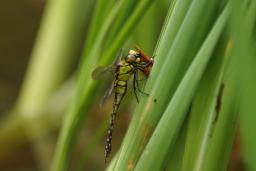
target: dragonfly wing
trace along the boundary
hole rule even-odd
[[[117,55],[117,56],[114,62],[111,66],[107,67],[103,67],[101,66],[96,68],[92,73],[92,79],[97,80],[103,77],[103,75],[106,75],[106,73],[111,73],[113,77],[116,73],[117,65],[121,60],[123,54],[123,50],[121,47],[121,49]],[[113,81],[110,88],[108,88],[108,89],[105,93],[102,99],[101,100],[100,105],[101,107],[112,94],[114,90],[114,85]]]
[[[114,86],[112,82],[111,86],[105,93],[101,100],[100,105],[101,107],[104,103],[105,105],[105,103],[109,97],[113,94],[114,88]]]
[[[134,90],[135,96],[137,91],[140,94],[149,95],[148,93],[143,91],[146,82],[148,77],[145,76],[142,72],[137,70],[134,74],[133,83]]]
[[[92,75],[91,75],[93,80],[97,80],[101,78],[103,78],[103,76],[104,76],[108,73],[114,74],[116,69],[116,66],[113,66],[105,67],[100,66],[98,67],[97,68],[93,70]]]
[[[123,52],[123,49],[121,49],[116,58],[114,62],[111,66],[106,67],[100,66],[93,70],[92,75],[91,75],[93,80],[97,80],[107,73],[110,73],[115,74],[117,64],[121,61],[122,56]]]
[[[116,66],[111,66],[109,67],[99,67],[94,70],[92,74],[92,79],[96,80],[100,79],[105,85],[105,83],[109,85],[110,83],[111,85],[108,89],[106,90],[108,91],[105,91],[104,95],[101,99],[100,102],[100,106],[102,106],[111,95],[112,94],[114,89],[113,82],[113,81],[112,82],[112,85],[111,82],[111,80],[114,80],[113,79],[114,76],[116,71]],[[104,84],[100,85],[103,86],[103,85]]]
[[[113,65],[115,66],[121,61],[123,54],[123,48],[121,48],[119,52],[120,53],[118,53]]]

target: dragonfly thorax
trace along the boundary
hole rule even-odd
[[[123,60],[121,61],[120,61],[119,65],[118,63],[117,77],[116,79],[118,80],[127,81],[129,80],[134,71],[134,66],[130,64]]]

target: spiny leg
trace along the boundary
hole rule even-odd
[[[137,64],[137,67],[141,70],[142,68],[142,70],[148,67],[152,64],[151,60],[150,62],[143,64]]]
[[[142,81],[143,80],[139,80],[138,77],[138,70],[135,70],[134,76],[135,84],[134,86],[135,88],[136,89],[141,93],[145,95],[149,96],[149,94],[142,91],[139,86],[138,81]],[[137,85],[137,89],[136,87]]]
[[[140,79],[137,78],[136,81],[143,81],[147,80],[147,77],[142,77],[144,78]],[[135,76],[137,77],[139,76]]]
[[[139,101],[136,91],[137,91],[136,88],[136,78],[135,74],[136,76],[135,72],[136,73],[135,71],[133,78],[133,87],[135,96],[138,103],[139,103]]]

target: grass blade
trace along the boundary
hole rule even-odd
[[[255,68],[256,64],[255,57],[256,53],[255,48],[255,24],[256,14],[255,16],[256,8],[256,1],[239,2],[241,1],[234,1],[233,19],[233,23],[234,47],[234,53],[241,58],[241,62],[239,70],[241,78],[242,88],[242,96],[240,112],[240,127],[241,133],[242,151],[242,155],[246,170],[251,171],[256,170],[255,157],[256,159],[256,150],[255,146],[256,138],[254,130],[256,129],[255,124],[256,120],[255,113],[256,112],[255,103],[256,93],[255,88],[256,84],[255,75]]]
[[[206,157],[207,150],[209,146],[210,141],[210,137],[214,128],[214,122],[217,116],[218,109],[216,109],[217,105],[217,100],[219,104],[221,100],[221,96],[220,92],[223,92],[223,88],[224,88],[221,84],[224,67],[224,56],[225,50],[227,46],[227,36],[225,35],[218,43],[212,58],[208,65],[207,69],[201,81],[194,99],[192,103],[193,105],[192,110],[189,116],[189,121],[187,138],[186,143],[185,152],[182,166],[182,170],[201,170],[203,164]]]

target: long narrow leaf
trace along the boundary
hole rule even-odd
[[[241,133],[242,151],[242,155],[245,167],[248,171],[256,170],[256,162],[255,164],[256,153],[255,142],[256,144],[255,128],[256,116],[255,114],[256,110],[255,103],[256,93],[255,89],[256,85],[255,72],[256,63],[255,56],[256,55],[255,46],[256,43],[255,38],[256,5],[255,1],[242,2],[242,6],[240,1],[234,1],[233,20],[233,26],[234,42],[234,46],[236,45],[236,49],[234,48],[234,53],[238,54],[243,62],[240,66],[242,89],[243,90],[241,103],[240,116],[240,127]]]
[[[227,44],[226,36],[220,40],[211,60],[209,63],[206,72],[203,77],[201,81],[194,99],[192,103],[193,105],[191,113],[189,117],[188,136],[187,134],[186,146],[183,163],[182,170],[201,170],[206,154],[210,141],[210,136],[213,130],[214,121],[218,114],[217,113],[219,109],[215,109],[221,104],[216,104],[221,102],[221,95],[224,88],[221,84],[224,67],[224,55]]]

